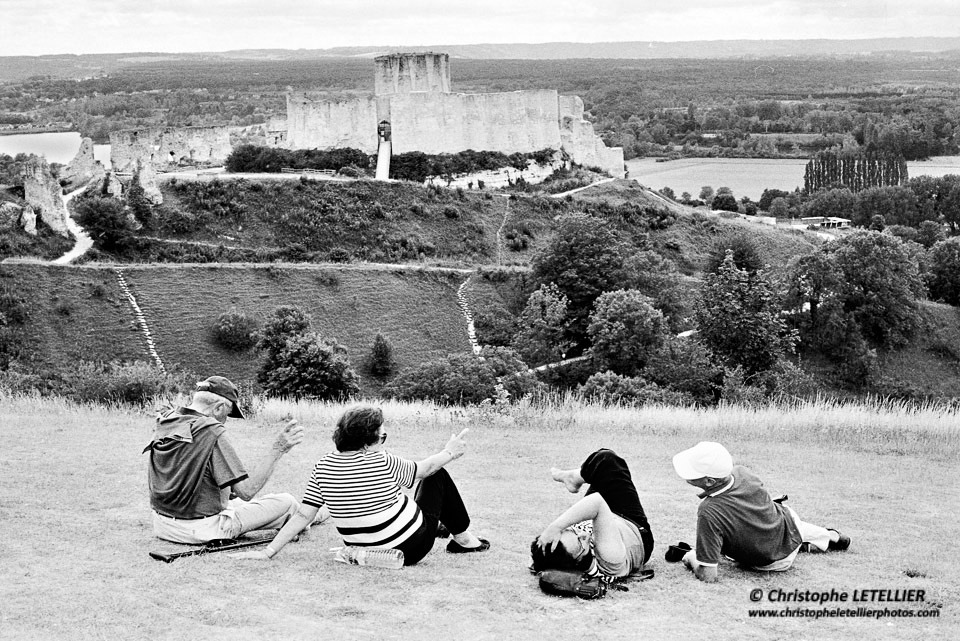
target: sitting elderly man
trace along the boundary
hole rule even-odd
[[[729,452],[720,443],[700,442],[695,446],[674,456],[673,464],[679,476],[703,491],[699,496],[702,500],[698,510],[696,547],[683,556],[683,562],[701,581],[712,582],[717,581],[719,561],[723,555],[750,569],[761,571],[784,571],[791,567],[799,551],[847,550],[851,539],[834,529],[829,529],[803,522],[793,509],[773,500],[758,477],[742,466],[734,466]]]
[[[238,404],[238,390],[232,382],[222,376],[213,376],[199,383],[189,405],[168,411],[158,416],[153,439],[143,452],[149,452],[148,481],[155,536],[178,543],[198,544],[220,539],[233,539],[248,531],[281,527],[300,506],[291,494],[270,494],[254,499],[270,477],[279,459],[303,440],[303,428],[291,420],[277,436],[269,453],[248,473],[226,436],[224,423],[227,417],[244,418]]]

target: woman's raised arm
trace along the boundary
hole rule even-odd
[[[469,428],[465,428],[458,434],[452,435],[443,450],[423,460],[416,463],[416,470],[415,479],[419,480],[430,476],[449,463],[463,455],[465,451],[466,445],[462,439],[469,430]]]

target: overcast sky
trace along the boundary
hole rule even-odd
[[[917,36],[960,36],[960,0],[473,0],[213,0],[0,0],[0,55],[37,55],[58,53],[175,52],[216,51],[246,48],[320,49],[341,46],[376,45],[408,47],[445,44],[709,40],[756,39],[863,38]]]

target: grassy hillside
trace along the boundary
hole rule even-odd
[[[906,348],[881,356],[881,368],[886,379],[885,386],[890,392],[906,396],[914,396],[926,394],[945,398],[958,397],[960,388],[960,309],[948,305],[929,302],[923,302],[922,306],[924,325],[915,340]]]
[[[804,230],[791,230],[754,223],[731,215],[726,215],[703,208],[694,209],[654,195],[634,180],[618,180],[577,194],[573,197],[580,202],[596,204],[605,202],[615,206],[625,203],[664,207],[676,215],[676,222],[668,228],[650,231],[650,243],[655,250],[674,261],[685,274],[693,275],[702,270],[705,260],[713,248],[737,236],[746,235],[750,237],[764,261],[774,270],[784,266],[792,256],[810,253],[823,242],[815,233]]]
[[[587,210],[610,221],[628,242],[641,246],[646,243],[675,261],[688,274],[696,273],[714,242],[746,232],[758,242],[761,252],[774,267],[784,264],[790,256],[811,251],[818,241],[808,232],[789,232],[697,211],[657,197],[633,180],[617,180],[562,198],[424,187],[407,183],[296,181],[240,181],[164,182],[165,205],[156,212],[155,230],[139,232],[143,236],[157,236],[173,241],[210,244],[206,247],[146,241],[139,251],[138,260],[173,262],[261,262],[277,259],[313,262],[354,260],[378,262],[428,261],[435,264],[476,265],[527,265],[536,251],[549,241],[557,215]],[[667,212],[660,221],[651,212]]]
[[[0,277],[23,301],[26,317],[22,332],[25,361],[33,370],[70,366],[81,360],[134,360],[147,358],[145,343],[138,333],[130,307],[119,287],[113,269],[98,267],[47,266],[36,264],[2,264],[0,268]]]
[[[197,374],[222,373],[243,382],[254,380],[258,361],[254,352],[233,353],[214,345],[208,332],[218,315],[232,307],[261,319],[279,305],[297,305],[312,315],[314,329],[346,346],[352,364],[365,375],[364,363],[378,330],[391,340],[399,368],[469,348],[464,320],[456,304],[456,289],[467,275],[456,272],[395,268],[379,269],[342,266],[229,266],[148,266],[124,267],[125,278],[143,311],[162,360]],[[25,327],[31,363],[39,367],[69,366],[79,360],[148,359],[145,342],[135,327],[133,312],[117,286],[114,270],[106,267],[48,267],[15,263],[2,268],[27,302],[29,317]],[[380,388],[376,380],[364,375],[364,393],[374,393]]]
[[[298,305],[312,314],[316,330],[343,343],[361,375],[376,333],[381,330],[392,342],[399,368],[470,349],[455,291],[474,269],[466,295],[471,309],[489,325],[491,313],[510,336],[509,315],[519,314],[533,286],[529,265],[537,250],[549,242],[559,214],[586,210],[610,222],[627,247],[653,248],[677,263],[693,300],[707,256],[738,236],[749,236],[772,271],[780,270],[794,256],[813,251],[823,241],[811,232],[778,229],[666,203],[631,180],[619,180],[563,198],[430,189],[408,184],[356,183],[211,183],[203,190],[178,192],[175,183],[161,216],[187,212],[207,222],[185,236],[193,243],[208,242],[209,260],[226,251],[215,246],[227,240],[262,258],[274,242],[307,261],[319,261],[338,251],[350,257],[379,256],[399,261],[394,266],[355,261],[347,264],[216,263],[205,265],[122,265],[165,363],[199,374],[215,371],[253,382],[258,363],[254,352],[235,354],[213,344],[209,332],[218,314],[234,308],[261,320],[278,305]],[[28,322],[22,331],[27,365],[35,369],[72,367],[80,360],[148,360],[147,347],[110,266],[56,267],[17,263],[0,267],[25,300]],[[960,321],[956,308],[926,303],[927,329],[906,349],[880,356],[883,377],[877,390],[908,396],[953,396],[960,383]],[[832,388],[829,365],[804,355],[803,366],[822,379],[825,392]],[[382,383],[365,375],[363,391],[378,394]],[[434,248],[432,256],[405,254],[428,244]],[[434,269],[429,263],[463,265],[471,270]],[[408,238],[407,244],[391,245],[391,239]],[[444,214],[447,207],[456,209],[456,216]]]
[[[478,193],[430,188],[405,183],[297,181],[214,181],[206,182],[167,182],[163,187],[165,206],[157,217],[155,232],[143,233],[167,238],[216,243],[254,250],[296,248],[300,255],[296,260],[315,261],[356,259],[377,262],[403,262],[425,258],[484,263],[496,261],[495,237],[505,212],[506,200]]]
[[[651,243],[660,253],[674,261],[681,271],[689,275],[694,275],[703,270],[706,259],[714,249],[739,236],[748,236],[757,249],[759,254],[772,272],[781,269],[795,256],[811,253],[823,242],[814,233],[803,230],[785,230],[736,218],[727,218],[698,211],[679,217],[674,225],[667,229],[651,234]]]

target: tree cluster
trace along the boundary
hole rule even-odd
[[[900,185],[906,182],[908,178],[907,166],[904,157],[891,154],[882,154],[861,152],[857,153],[825,151],[819,153],[807,163],[804,176],[804,193],[811,194],[828,187],[842,186],[856,193],[868,188]]]
[[[447,176],[495,170],[509,167],[519,171],[527,169],[530,160],[539,165],[545,165],[551,162],[556,152],[550,148],[526,153],[516,152],[508,155],[498,151],[477,151],[469,149],[458,153],[428,154],[421,152],[407,152],[395,155],[391,158],[390,169],[391,177],[396,179],[422,183],[430,176]]]
[[[359,391],[360,379],[349,362],[346,350],[333,339],[327,339],[311,329],[311,318],[299,308],[289,306],[280,306],[269,316],[258,333],[257,351],[264,355],[256,378],[267,396],[298,399],[305,398],[324,400],[344,400],[355,396]]]
[[[311,149],[290,150],[273,147],[265,147],[248,144],[236,146],[225,161],[226,170],[235,173],[278,173],[284,168],[340,171],[346,167],[353,167],[366,171],[370,165],[370,157],[359,149],[343,148],[327,150]]]

